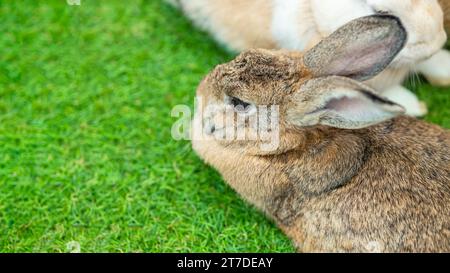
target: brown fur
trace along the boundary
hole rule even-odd
[[[439,2],[444,12],[444,25],[448,35],[449,33],[450,35],[450,1],[448,0],[439,0]]]
[[[302,103],[309,105],[313,103],[313,97],[322,91],[316,89],[306,90],[305,85],[317,76],[304,64],[303,56],[297,53],[252,50],[242,54],[230,63],[218,66],[199,86],[198,95],[209,101],[218,100],[226,93],[259,104],[280,104],[281,135],[280,148],[269,154],[258,154],[256,144],[248,142],[219,141],[209,138],[192,140],[194,149],[207,163],[213,166],[222,174],[225,181],[245,199],[266,213],[293,240],[299,252],[450,252],[450,133],[439,127],[413,118],[399,117],[367,128],[351,130],[334,128],[318,124],[313,126],[297,126],[290,121],[288,114],[295,105],[296,95],[302,96]],[[361,88],[365,88],[356,82],[343,80],[346,84]],[[332,85],[337,79],[331,78]]]

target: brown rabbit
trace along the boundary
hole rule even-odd
[[[358,19],[345,25],[304,55],[297,53],[263,50],[251,50],[243,53],[230,63],[219,66],[203,80],[198,89],[198,98],[203,102],[197,109],[193,124],[193,148],[206,162],[218,170],[230,186],[246,200],[265,212],[293,241],[300,252],[450,252],[450,134],[441,128],[410,117],[402,116],[403,108],[381,97],[359,81],[373,77],[385,68],[402,48],[406,39],[405,30],[396,17],[377,15]],[[279,135],[279,141],[274,145],[262,148],[267,139],[260,137],[250,140],[228,137],[227,131],[242,131],[249,135],[258,135],[251,122],[257,116],[259,126],[278,119],[278,128],[266,130],[272,136]],[[260,113],[264,106],[271,107],[263,117]]]

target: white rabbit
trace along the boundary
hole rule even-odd
[[[302,51],[303,52],[311,48],[334,31],[348,22],[359,17],[380,13],[389,13],[400,18],[408,33],[408,40],[405,47],[388,69],[367,83],[390,99],[404,106],[409,115],[422,116],[427,112],[426,105],[420,102],[414,94],[400,85],[411,71],[423,73],[433,84],[442,85],[450,85],[450,54],[442,49],[447,37],[444,29],[442,8],[437,0],[282,0],[168,0],[173,4],[179,7],[196,25],[212,34],[218,41],[234,51],[238,52],[251,48],[261,48],[274,49],[279,48]]]

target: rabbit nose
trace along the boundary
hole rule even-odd
[[[215,125],[211,125],[209,129],[210,134],[213,134],[216,130]]]
[[[215,125],[213,123],[209,122],[207,122],[205,126],[204,131],[207,135],[211,135],[215,133],[214,132],[216,131]]]

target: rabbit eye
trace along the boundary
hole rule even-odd
[[[237,108],[237,107],[245,109],[251,105],[250,103],[247,103],[235,97],[230,97],[229,103],[232,105],[233,105],[233,107]]]
[[[239,113],[245,114],[249,114],[253,112],[252,110],[255,108],[253,104],[249,103],[246,102],[238,98],[229,96],[226,96],[225,99],[226,103],[229,105],[233,106],[234,110]]]

